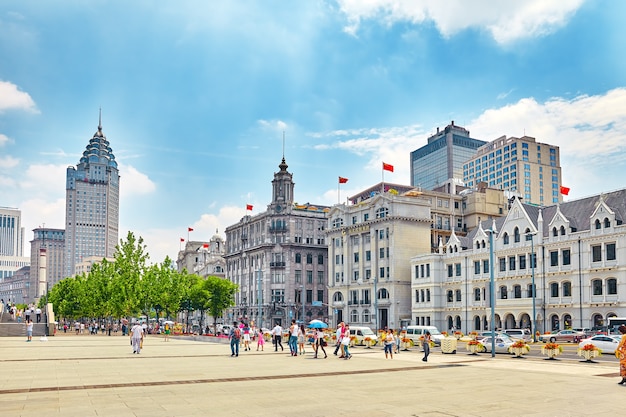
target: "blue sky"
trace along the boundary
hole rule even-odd
[[[626,159],[626,35],[623,22],[626,2],[573,0],[506,2],[491,0],[461,1],[328,0],[306,1],[61,1],[49,2],[4,0],[0,10],[0,205],[20,208],[29,241],[36,226],[64,228],[65,168],[76,164],[98,124],[98,112],[101,107],[103,128],[121,168],[120,238],[129,230],[144,238],[153,262],[161,262],[166,255],[176,259],[180,237],[187,238],[187,227],[192,227],[191,240],[207,240],[244,216],[246,204],[254,204],[253,213],[263,211],[271,199],[271,181],[281,159],[285,132],[285,158],[294,177],[296,201],[331,205],[337,202],[337,176],[350,178],[341,191],[341,200],[381,180],[381,160],[395,165],[395,172],[385,174],[386,181],[409,184],[409,152],[424,145],[428,136],[452,120],[470,130],[472,137],[486,140],[527,134],[542,142],[560,146],[564,185],[571,188],[569,200],[625,187]]]

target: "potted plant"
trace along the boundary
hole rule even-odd
[[[413,347],[414,345],[414,344],[413,340],[405,336],[401,338],[401,347],[403,351],[408,351],[410,347]]]
[[[522,340],[515,341],[508,349],[511,354],[515,355],[516,358],[521,358],[523,354],[525,354],[529,352],[530,351],[530,347],[527,343]]]
[[[549,360],[555,360],[557,356],[563,352],[563,347],[556,343],[549,342],[542,346],[542,354],[547,355]]]
[[[376,339],[374,339],[369,336],[365,336],[363,340],[364,345],[369,349],[370,348],[376,344]]]
[[[584,358],[586,362],[592,362],[592,359],[601,355],[602,353],[601,349],[592,344],[586,344],[582,347],[577,349],[578,355]]]
[[[355,335],[351,335],[350,338],[350,345],[348,346],[353,347],[356,345],[357,339]]]
[[[484,347],[481,342],[480,342],[473,339],[469,341],[468,341],[466,345],[466,349],[473,355],[477,355],[477,353],[483,351]]]
[[[478,335],[478,332],[474,331],[473,331],[468,334],[468,336],[473,340],[475,340]]]
[[[455,331],[454,333],[454,337],[458,340],[464,336],[464,334],[460,331]]]

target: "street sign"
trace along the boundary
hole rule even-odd
[[[312,301],[312,306],[317,307],[319,307],[323,305],[322,301]]]

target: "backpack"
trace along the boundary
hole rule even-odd
[[[238,339],[240,339],[241,335],[241,330],[238,328],[236,328],[234,329],[233,338]]]

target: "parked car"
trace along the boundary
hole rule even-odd
[[[482,331],[481,333],[480,331],[476,337],[476,340],[481,341],[485,338],[488,337],[492,336],[492,332],[490,331]],[[498,331],[496,331],[494,336],[499,337],[510,338],[510,336],[502,332]]]
[[[495,353],[509,353],[508,349],[515,341],[509,337],[504,336],[496,336],[495,341]],[[479,341],[483,346],[480,352],[491,352],[492,346],[492,337],[488,336]]]
[[[598,348],[604,353],[610,354],[614,354],[615,351],[621,339],[621,336],[613,335],[614,336],[601,335],[597,335],[583,340],[579,343],[579,349],[586,345],[592,344]]]
[[[370,339],[377,341],[378,338],[376,334],[368,327],[350,326],[349,328],[350,336],[356,336],[356,345],[364,345],[365,343],[364,341],[365,337],[370,337]]]
[[[586,337],[584,333],[572,330],[573,329],[566,329],[568,330],[554,331],[552,333],[540,335],[540,341],[545,342],[578,342]]]
[[[532,340],[532,335],[529,329],[507,329],[503,331],[510,337],[514,339],[523,340],[526,342],[528,342]]]
[[[221,335],[219,334],[228,336],[232,327],[231,325],[218,325],[217,328],[217,334],[219,335]]]
[[[436,346],[440,346],[442,341],[444,337],[435,326],[414,325],[410,325],[406,327],[406,337],[412,340],[414,344],[418,344],[421,341],[425,331],[429,331],[431,336],[431,340]]]
[[[586,338],[589,338],[597,334],[595,333],[597,332],[592,331],[592,329],[588,328],[572,328],[572,330],[579,332],[584,333]]]

